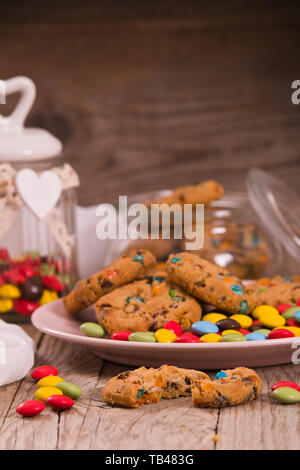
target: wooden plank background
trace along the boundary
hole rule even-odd
[[[85,205],[113,200],[118,195],[170,187],[213,177],[223,183],[227,189],[243,189],[245,176],[251,166],[260,166],[285,179],[297,191],[300,165],[300,107],[291,103],[291,82],[300,78],[300,6],[299,1],[219,1],[203,2],[195,0],[176,1],[118,0],[54,0],[50,2],[28,0],[17,4],[6,2],[1,6],[0,25],[0,49],[1,79],[20,74],[29,75],[37,83],[38,97],[28,124],[46,127],[64,142],[66,159],[79,171],[82,183],[79,196],[80,203]],[[15,100],[11,99],[4,112],[9,112]]]

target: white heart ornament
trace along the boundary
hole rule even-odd
[[[49,171],[42,172],[40,175],[31,169],[22,169],[17,173],[15,183],[19,193],[25,203],[39,219],[44,219],[55,206],[60,197],[62,190],[62,185],[60,180],[56,173]]]

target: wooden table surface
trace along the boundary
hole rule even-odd
[[[0,449],[104,449],[122,449],[177,450],[190,449],[194,450],[245,449],[300,449],[300,433],[299,404],[291,405],[282,405],[273,401],[269,392],[272,383],[285,379],[299,381],[299,366],[289,365],[256,369],[263,381],[263,393],[261,398],[247,405],[219,410],[215,409],[201,409],[193,407],[190,397],[173,400],[163,400],[159,404],[147,405],[137,409],[125,409],[108,406],[101,400],[101,389],[108,379],[127,368],[103,361],[87,350],[77,345],[70,344],[41,333],[32,326],[27,325],[23,328],[31,335],[37,344],[36,365],[50,364],[58,368],[60,376],[82,387],[84,393],[72,409],[61,413],[54,412],[48,408],[40,415],[33,418],[23,418],[14,411],[19,402],[32,398],[36,385],[29,376],[19,382],[0,388]]]

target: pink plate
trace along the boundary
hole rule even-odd
[[[292,355],[300,356],[300,338],[293,338],[259,341],[223,343],[191,344],[127,342],[87,337],[82,334],[79,327],[85,321],[94,321],[92,308],[86,310],[75,316],[70,316],[64,308],[63,301],[60,299],[43,306],[36,310],[32,316],[32,322],[34,326],[43,332],[69,342],[83,345],[92,349],[94,353],[104,359],[112,362],[136,366],[158,366],[162,364],[174,365],[187,368],[193,368],[205,370],[213,369],[232,368],[238,366],[258,367],[288,363],[292,362]]]

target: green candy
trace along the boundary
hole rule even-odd
[[[285,310],[282,315],[286,320],[293,318],[295,313],[300,311],[300,306],[294,306],[296,307],[291,307]]]
[[[221,342],[236,342],[247,341],[247,340],[244,335],[236,333],[230,333],[223,336],[222,337]]]
[[[291,404],[296,403],[300,401],[300,392],[290,387],[279,387],[272,392],[272,396],[282,403],[289,404]]]
[[[69,382],[65,382],[65,381],[57,384],[56,387],[62,391],[64,395],[74,400],[78,398],[82,395],[82,391],[81,388],[76,385]]]
[[[82,324],[81,323],[80,329],[85,335],[90,337],[101,338],[105,335],[105,331],[102,326],[96,323],[91,322],[87,322]]]
[[[265,335],[267,338],[268,336],[268,335],[271,331],[272,330],[268,329],[260,328],[262,329],[258,329],[253,332],[257,333],[261,333]]]
[[[138,332],[134,332],[128,337],[129,341],[144,342],[156,342],[155,336],[154,333],[150,332],[140,332],[136,331]]]

